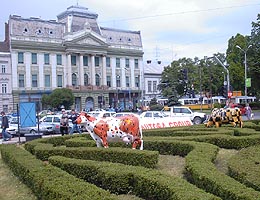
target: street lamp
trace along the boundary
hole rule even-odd
[[[248,49],[253,45],[249,45],[247,48],[243,49],[238,45],[235,46],[240,49],[244,54],[244,59],[245,73],[245,88],[244,91],[246,99],[247,97],[247,88],[246,84],[247,76],[247,53]]]

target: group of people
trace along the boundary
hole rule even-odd
[[[71,111],[71,115],[69,115],[67,114],[65,109],[62,109],[62,114],[60,122],[60,131],[62,136],[66,134],[72,134],[76,131],[80,134],[81,134],[81,130],[80,130],[76,121],[79,115],[77,114],[79,113],[76,113],[75,109],[72,109]],[[73,120],[72,121],[73,126],[72,127],[69,133],[69,119]]]

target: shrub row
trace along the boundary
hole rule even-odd
[[[260,135],[258,132],[258,134],[247,136],[238,136],[240,137],[227,135],[219,134],[212,135],[196,136],[176,137],[151,137],[145,138],[145,145],[147,142],[147,140],[172,140],[170,141],[176,140],[189,141],[204,142],[208,143],[213,144],[219,147],[229,149],[240,149],[248,147],[254,145],[260,144]]]
[[[158,171],[141,167],[126,166],[126,165],[116,163],[100,162],[88,160],[81,160],[55,156],[49,158],[49,162],[53,165],[58,167],[77,177],[85,180],[117,194],[124,194],[131,193],[136,195],[145,199],[149,199],[171,200],[171,199],[182,200],[213,199],[221,199],[211,194],[209,194],[180,178],[176,177],[171,177]]]
[[[251,188],[248,188],[244,185],[236,181],[230,177],[218,171],[212,162],[215,158],[217,154],[217,151],[215,146],[208,144],[201,143],[195,145],[193,151],[189,153],[186,157],[186,169],[191,181],[199,187],[203,188],[207,191],[216,195],[226,200],[255,200],[260,199],[260,193]]]
[[[246,184],[246,185],[255,189],[256,190],[260,191],[260,175],[259,177],[260,171],[260,145],[256,146],[254,146],[243,149],[235,155],[231,157],[228,163],[228,171],[229,175],[242,183]]]
[[[20,178],[34,193],[38,199],[65,200],[91,200],[96,199],[113,200],[117,199],[117,197],[102,189],[92,184],[86,182],[73,176],[62,170],[54,166],[45,164],[39,160],[35,159],[35,157],[27,151],[24,150],[13,145],[2,145],[3,148],[0,149],[3,161],[7,164],[16,176]]]
[[[34,153],[37,158],[41,160],[48,160],[49,157],[55,155],[59,155],[67,157],[82,159],[87,160],[92,160],[105,161],[121,163],[130,165],[139,166],[143,166],[149,168],[155,168],[158,162],[158,158],[159,154],[157,151],[145,151],[135,150],[123,148],[110,148],[104,149],[106,148],[88,147],[89,148],[83,147],[67,147],[63,146],[59,147],[53,147],[53,144],[37,143],[39,144],[35,146],[33,152],[30,147],[30,151]],[[30,145],[27,145],[26,147],[26,148]]]
[[[201,188],[226,200],[241,200],[239,199],[255,200],[260,199],[260,193],[256,191],[251,188],[248,188],[244,185],[236,181],[230,177],[218,171],[215,167],[213,163],[216,157],[218,151],[218,147],[210,144],[204,143],[176,141],[171,140],[163,141],[152,141],[148,140],[150,141],[146,141],[147,145],[151,150],[160,147],[160,152],[164,153],[167,152],[166,148],[170,146],[173,151],[168,148],[168,154],[173,155],[177,152],[176,148],[180,150],[183,144],[183,148],[187,148],[189,145],[189,149],[193,149],[186,155],[186,175],[189,180],[196,185]]]

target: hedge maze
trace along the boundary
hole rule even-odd
[[[44,138],[31,141],[26,143],[23,148],[15,145],[1,145],[1,152],[2,158],[16,176],[32,189],[38,199],[48,199],[52,200],[59,199],[96,200],[120,199],[120,194],[133,194],[141,199],[154,200],[222,200],[260,200],[260,121],[244,122],[244,128],[233,128],[227,125],[220,128],[206,128],[202,125],[185,127],[147,130],[143,131],[144,139],[144,151],[134,150],[122,143],[111,143],[108,149],[95,147],[95,142],[86,134],[69,136]],[[159,155],[177,155],[185,158],[185,168],[182,177],[172,176],[158,169],[158,163]],[[229,158],[227,164],[228,169],[226,174],[217,169],[215,161],[220,149],[235,149],[239,152]]]

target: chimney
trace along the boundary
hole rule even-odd
[[[5,41],[3,41],[8,43],[9,41],[9,24],[7,23],[5,23]]]

